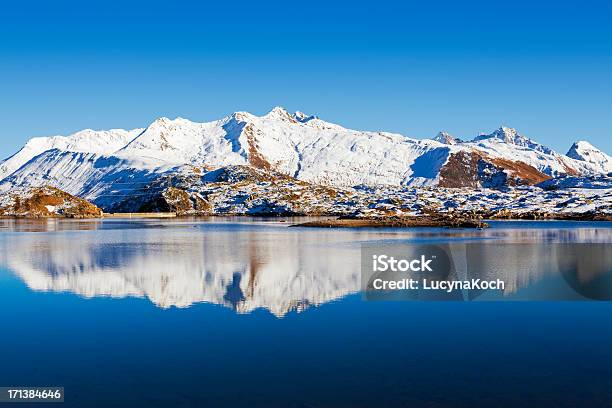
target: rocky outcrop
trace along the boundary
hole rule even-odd
[[[197,215],[199,216],[212,214],[212,205],[197,192],[188,192],[180,188],[172,187],[168,187],[161,190],[154,190],[150,193],[128,198],[110,209],[109,212],[116,213],[175,213],[179,216],[186,215]]]
[[[11,192],[0,197],[0,216],[37,218],[56,217],[79,218],[87,218],[100,217],[102,214],[102,210],[91,203],[83,199],[72,195],[53,187],[46,186],[20,191]]]
[[[267,159],[261,154],[260,150],[256,136],[256,133],[262,133],[256,129],[255,130],[251,123],[245,126],[243,131],[246,136],[247,140],[248,150],[248,161],[250,165],[256,168],[270,171],[274,169]]]
[[[542,218],[581,217],[579,214],[592,214],[585,217],[612,213],[612,189],[608,178],[593,178],[588,184],[586,180],[571,182],[569,177],[555,183],[551,180],[536,186],[512,182],[502,190],[497,189],[500,183],[507,183],[506,178],[512,177],[505,168],[493,164],[476,153],[470,156],[457,158],[456,167],[448,169],[448,175],[458,182],[467,181],[463,184],[453,184],[452,187],[413,188],[408,186],[393,186],[338,188],[308,183],[280,174],[246,166],[231,166],[196,176],[176,176],[170,181],[171,187],[148,186],[144,191],[153,191],[148,199],[137,196],[127,201],[122,210],[110,212],[169,211],[182,215],[231,215],[286,216],[295,215],[318,216],[347,216],[372,217],[449,216],[455,219],[482,217],[535,219]],[[143,208],[139,203],[147,203]]]
[[[174,187],[170,187],[161,194],[171,212],[175,212],[179,215],[209,215],[212,211],[212,205],[208,202],[197,193],[190,193],[184,190]]]
[[[551,177],[541,172],[532,166],[520,161],[514,161],[502,158],[494,158],[476,150],[469,152],[459,152],[451,154],[445,165],[440,170],[439,187],[458,188],[466,187],[475,188],[479,187],[494,188],[505,188],[509,186],[524,185],[533,185],[545,181]]]
[[[459,152],[450,155],[446,164],[441,168],[439,186],[452,188],[469,187],[477,187],[479,182],[478,177],[478,164],[480,160],[480,156],[474,152],[470,153],[464,152]]]
[[[551,178],[551,177],[541,172],[532,166],[520,161],[514,161],[502,158],[491,158],[489,162],[509,175],[506,183],[511,186],[524,184],[529,185],[533,185],[544,181]]]
[[[102,207],[107,213],[171,213],[197,216],[220,215],[282,216],[344,216],[401,218],[417,216],[421,220],[439,216],[450,217],[455,220],[483,218],[522,219],[563,219],[606,220],[612,213],[612,183],[607,176],[581,178],[567,177],[546,180],[534,186],[528,185],[540,177],[529,168],[502,163],[494,164],[478,153],[452,155],[442,172],[441,187],[379,186],[357,186],[349,188],[337,188],[304,182],[282,174],[246,166],[231,166],[209,171],[203,168],[187,173],[176,174],[145,184],[118,203]],[[78,217],[100,216],[100,209],[91,203],[51,187],[17,190],[0,196],[0,216],[47,217],[51,216]]]
[[[336,219],[311,221],[293,225],[297,227],[326,228],[375,228],[394,227],[398,228],[425,227],[473,228],[486,228],[490,225],[478,218],[472,218],[460,215],[446,214],[448,215],[420,216],[400,216],[378,217],[340,217]]]

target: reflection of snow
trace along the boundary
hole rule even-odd
[[[197,302],[207,302],[228,305],[242,313],[258,308],[266,308],[276,315],[282,315],[305,304],[317,305],[357,291],[359,287],[359,246],[339,247],[334,245],[337,238],[317,238],[317,234],[275,233],[243,231],[204,233],[176,230],[139,230],[80,232],[61,234],[23,235],[5,243],[6,264],[33,289],[47,291],[70,291],[86,297],[100,296],[123,297],[129,296],[146,297],[160,307],[186,307]]]
[[[72,292],[83,296],[146,297],[160,307],[186,307],[199,301],[225,305],[241,313],[264,307],[279,317],[292,310],[300,311],[311,305],[318,305],[358,291],[360,286],[360,244],[376,242],[421,242],[446,240],[453,241],[453,260],[462,279],[468,264],[476,259],[475,255],[465,252],[464,242],[482,242],[482,246],[473,249],[482,259],[477,278],[486,279],[503,278],[506,283],[506,293],[511,293],[540,279],[551,271],[557,255],[550,248],[550,242],[611,242],[612,228],[541,228],[528,227],[531,223],[517,223],[526,226],[519,229],[516,223],[509,223],[509,229],[498,226],[485,231],[469,230],[394,229],[371,230],[307,230],[287,227],[279,223],[191,223],[171,221],[155,221],[156,228],[144,221],[131,221],[121,223],[125,229],[107,229],[79,231],[57,231],[57,226],[51,226],[54,232],[40,233],[13,233],[0,241],[2,261],[33,290]],[[495,242],[531,243],[515,247],[515,252],[499,247]],[[72,225],[68,220],[61,225]]]

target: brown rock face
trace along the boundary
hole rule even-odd
[[[33,188],[24,194],[19,195],[15,194],[12,197],[12,204],[0,209],[0,215],[7,216],[18,216],[38,218],[45,217],[91,218],[100,217],[102,213],[101,209],[85,200],[67,193],[54,187],[47,186],[43,187]]]
[[[439,186],[451,188],[472,187],[478,186],[478,164],[481,158],[477,153],[473,152],[469,153],[463,152],[458,152],[450,155],[446,164],[441,168]]]
[[[448,188],[475,187],[499,188],[521,184],[527,184],[531,185],[539,183],[551,177],[524,162],[498,158],[491,158],[478,151],[469,152],[460,152],[451,154],[446,164],[441,168],[439,186]]]
[[[515,178],[515,184],[527,184],[531,185],[536,184],[551,178],[551,177],[539,171],[532,166],[520,161],[512,161],[507,159],[497,158],[495,159],[488,159],[497,167],[507,171],[509,173]]]
[[[186,191],[173,187],[169,187],[163,194],[163,196],[168,205],[168,207],[178,213],[184,213],[193,210],[193,203],[190,199],[190,195]]]
[[[212,207],[210,203],[195,193],[190,193],[182,189],[174,187],[169,187],[160,194],[154,194],[137,208],[137,212],[174,212],[178,215],[206,215],[212,213]],[[124,208],[120,208],[119,212],[134,209],[131,203],[127,203]]]
[[[249,149],[248,156],[248,160],[251,165],[257,168],[267,170],[271,170],[274,168],[272,166],[261,154],[258,149],[257,141],[255,135],[255,131],[250,123],[243,130],[247,137],[248,149]]]

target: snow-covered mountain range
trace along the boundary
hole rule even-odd
[[[246,112],[237,112],[218,121],[199,123],[180,118],[175,119],[159,118],[144,129],[99,131],[85,130],[69,136],[38,137],[30,140],[21,150],[0,163],[0,193],[16,188],[53,186],[101,205],[129,196],[146,184],[165,176],[176,174],[199,175],[218,168],[233,165],[246,165],[266,171],[274,172],[315,184],[342,187],[361,185],[384,186],[498,187],[519,184],[534,184],[559,175],[585,176],[612,173],[612,158],[585,141],[576,142],[565,156],[520,134],[514,129],[502,127],[489,134],[478,136],[467,142],[442,132],[434,139],[419,140],[393,133],[352,130],[300,112],[291,113],[278,106],[264,116],[256,116]]]

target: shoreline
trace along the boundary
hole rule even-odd
[[[390,227],[401,228],[406,228],[413,227],[417,228],[438,227],[461,228],[476,228],[481,229],[490,227],[488,223],[478,219],[456,218],[433,216],[414,216],[410,217],[388,217],[366,218],[339,218],[328,220],[319,220],[291,225],[293,227],[324,228],[386,228]]]
[[[106,213],[101,216],[47,215],[0,215],[0,219],[13,220],[35,220],[62,219],[71,220],[138,219],[178,219],[199,218],[248,217],[269,219],[295,217],[316,219],[314,220],[289,225],[293,227],[324,228],[386,228],[393,227],[402,228],[413,227],[417,228],[436,227],[465,228],[489,228],[488,221],[559,221],[612,222],[612,215],[604,214],[558,214],[554,216],[543,216],[531,214],[513,214],[502,217],[490,216],[469,216],[461,214],[432,214],[413,216],[350,217],[333,214],[247,214],[240,213],[234,214],[183,214],[166,212],[158,213],[151,212],[149,213]]]

